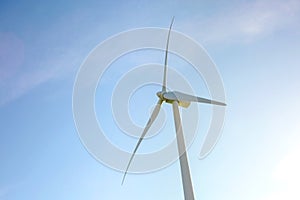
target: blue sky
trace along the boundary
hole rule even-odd
[[[282,199],[295,200],[300,198],[298,190],[300,175],[298,169],[300,165],[299,132],[300,94],[300,63],[299,59],[300,45],[300,1],[272,1],[268,0],[250,1],[185,1],[162,1],[105,2],[97,1],[54,1],[43,3],[32,1],[1,1],[0,8],[0,199],[10,200],[31,199],[183,199],[178,162],[158,172],[139,175],[128,175],[125,185],[121,186],[122,173],[110,169],[97,162],[85,149],[79,140],[73,120],[72,107],[72,92],[77,70],[90,51],[98,44],[110,36],[132,28],[149,27],[168,27],[172,16],[175,16],[174,29],[188,35],[204,46],[216,64],[222,76],[226,93],[227,112],[222,136],[213,152],[204,160],[197,160],[205,128],[205,122],[189,152],[190,167],[197,199],[259,200]],[[145,117],[137,123],[146,123],[147,117],[138,112],[132,115]],[[131,149],[134,141],[124,148]]]

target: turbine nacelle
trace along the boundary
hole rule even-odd
[[[160,98],[161,101],[166,101],[164,102],[172,104],[175,101],[177,101],[179,106],[187,108],[188,106],[189,108],[190,102],[191,101],[186,101],[176,97],[176,92],[170,92],[160,91],[155,94]]]

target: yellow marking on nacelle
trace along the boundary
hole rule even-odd
[[[190,106],[190,102],[184,101],[178,101],[178,105],[182,107],[186,108]],[[171,104],[175,101],[173,100],[166,100],[166,103],[169,103]]]

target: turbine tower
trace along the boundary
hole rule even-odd
[[[190,104],[192,102],[211,104],[222,106],[226,106],[226,104],[221,102],[216,101],[195,96],[176,91],[167,91],[166,82],[167,72],[168,50],[171,30],[174,20],[174,16],[169,28],[167,41],[166,45],[164,65],[164,69],[162,90],[156,93],[159,99],[143,131],[131,156],[126,169],[123,177],[122,184],[123,184],[127,173],[131,163],[137,150],[146,134],[153,123],[157,117],[161,106],[163,102],[172,104],[175,126],[177,143],[180,163],[181,175],[182,182],[185,200],[195,200],[194,195],[193,188],[187,156],[186,148],[185,143],[179,110],[179,106],[187,108]]]

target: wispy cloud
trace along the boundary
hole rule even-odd
[[[45,82],[48,81],[56,76],[55,70],[47,69],[46,70],[34,71],[13,76],[5,79],[5,83],[2,83],[2,89],[1,93],[0,106],[4,104],[21,96],[32,89]]]
[[[0,107],[20,97],[35,88],[49,81],[60,78],[71,72],[80,64],[80,59],[84,59],[83,51],[80,47],[83,41],[86,41],[87,39],[69,44],[61,42],[64,38],[68,38],[67,33],[63,32],[63,39],[60,38],[56,32],[66,26],[66,25],[62,23],[41,32],[38,36],[32,29],[32,34],[26,42],[23,42],[21,38],[17,36],[19,33],[5,32],[0,32]]]
[[[13,32],[0,32],[0,107],[20,97],[33,89],[50,81],[60,79],[70,74],[75,75],[75,70],[80,64],[86,55],[87,48],[91,39],[96,34],[88,34],[90,29],[78,28],[84,25],[89,26],[84,23],[88,18],[81,10],[71,10],[61,14],[60,18],[51,17],[49,21],[49,24],[46,26],[38,20],[29,21],[24,19],[24,23],[29,23],[28,26],[18,21],[11,25],[19,28]],[[4,20],[9,21],[11,14],[8,14]],[[4,31],[10,30],[10,27],[3,27]],[[38,14],[36,14],[34,18],[38,18]],[[80,14],[81,18],[77,19]]]
[[[300,17],[300,1],[294,0],[281,1],[279,0],[259,0],[257,1],[250,1],[222,10],[217,14],[212,16],[208,19],[201,19],[201,17],[195,16],[195,18],[185,25],[181,26],[190,31],[195,31],[195,27],[197,27],[197,35],[200,35],[202,41],[211,43],[218,42],[239,41],[248,42],[267,35],[294,23]]]
[[[1,77],[0,82],[0,89],[1,87],[0,96],[0,107],[16,99],[42,84],[52,80],[54,80],[62,77],[69,72],[70,72],[78,60],[78,59],[74,53],[70,53],[63,56],[59,56],[55,58],[51,57],[40,62],[41,63],[36,63],[37,66],[29,70],[22,69],[22,66],[10,73],[6,73],[6,76]],[[6,70],[5,68],[2,70]]]

